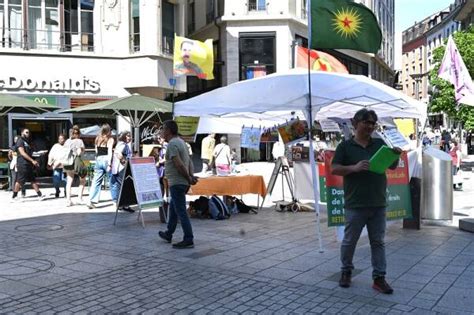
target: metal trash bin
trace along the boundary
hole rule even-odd
[[[430,147],[423,151],[422,162],[422,196],[421,211],[423,219],[436,220],[453,220],[453,185],[452,164],[452,160],[451,156],[443,151]]]

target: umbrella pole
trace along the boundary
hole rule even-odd
[[[134,151],[138,153],[139,153],[140,134],[139,127],[140,126],[135,125],[133,126],[134,136]]]

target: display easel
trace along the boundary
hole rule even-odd
[[[293,177],[290,172],[290,168],[287,157],[279,157],[277,160],[274,168],[267,188],[267,193],[272,194],[274,187],[278,177],[281,176],[282,188],[282,200],[275,201],[275,209],[278,211],[282,211],[286,209],[290,209],[295,212],[299,210],[299,206],[295,197],[294,192],[294,181]],[[291,202],[285,201],[285,180],[291,195]]]
[[[162,201],[162,197],[158,175],[156,171],[154,157],[145,157],[143,158],[132,158],[128,160],[125,166],[125,172],[118,199],[114,221],[114,225],[116,224],[119,208],[125,206],[138,205],[139,210],[138,212],[137,221],[141,221],[141,224],[144,229],[145,224],[142,212],[143,208],[158,207]]]

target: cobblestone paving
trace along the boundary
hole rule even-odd
[[[0,222],[0,313],[31,314],[111,313],[152,314],[306,314],[314,313],[354,314],[400,314],[404,313],[425,314],[468,314],[474,311],[474,236],[451,227],[425,226],[419,231],[402,230],[399,223],[390,225],[387,235],[388,277],[396,292],[390,296],[379,295],[371,287],[370,248],[365,237],[361,240],[355,256],[356,273],[352,288],[342,289],[337,286],[339,267],[339,244],[335,239],[334,231],[323,226],[324,253],[319,253],[315,231],[315,213],[279,213],[267,208],[256,215],[240,214],[226,221],[192,220],[196,238],[196,248],[189,250],[173,250],[170,245],[159,240],[156,233],[165,226],[157,222],[157,213],[145,212],[146,228],[142,228],[136,221],[136,215],[120,213],[117,226],[113,226],[113,212],[100,213],[96,210],[85,213],[56,215]],[[179,231],[174,240],[180,240]]]

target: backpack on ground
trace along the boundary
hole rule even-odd
[[[209,200],[209,212],[212,218],[217,220],[221,220],[229,218],[231,214],[228,208],[224,202],[218,197],[214,194]]]
[[[253,207],[246,205],[242,200],[242,199],[237,198],[236,197],[234,201],[236,205],[239,212],[240,213],[248,213],[252,212],[257,213],[257,210]]]
[[[209,199],[203,196],[201,196],[193,202],[192,200],[189,204],[189,213],[191,217],[196,218],[208,219],[210,217],[209,208]]]

